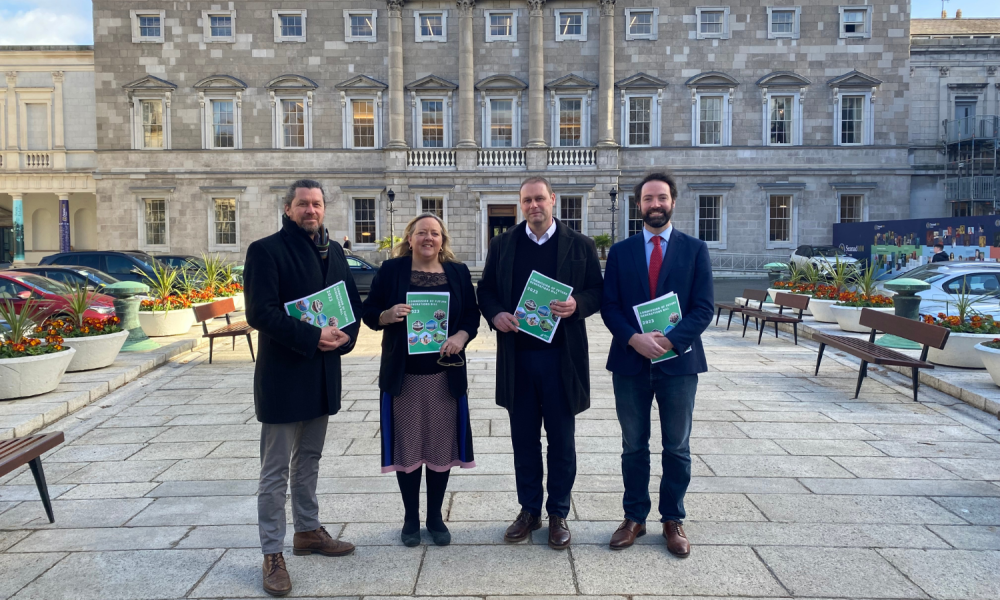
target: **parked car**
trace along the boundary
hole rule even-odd
[[[355,256],[347,256],[346,258],[356,285],[360,294],[368,294],[371,288],[371,283],[379,268],[371,264],[366,261]]]
[[[933,314],[944,313],[950,315],[956,314],[954,303],[962,293],[983,299],[972,307],[978,312],[1000,318],[1000,263],[955,261],[931,263],[900,273],[877,286],[882,293],[893,294],[883,286],[894,279],[909,278],[921,280],[931,285],[931,289],[918,293],[921,299],[920,314]]]
[[[191,270],[198,270],[204,268],[204,262],[201,258],[191,255],[170,254],[166,255],[156,255],[155,258],[173,268]]]
[[[824,265],[828,265],[833,266],[839,259],[839,263],[857,264],[858,260],[847,255],[837,247],[833,246],[800,245],[792,253],[790,259],[790,263],[800,267],[810,264],[821,272],[824,272]]]
[[[119,282],[119,280],[99,270],[77,266],[62,266],[50,265],[48,266],[24,267],[16,269],[17,272],[32,273],[71,286],[85,286],[96,291],[100,291],[107,285]]]
[[[16,312],[20,312],[26,302],[32,300],[40,305],[45,316],[58,315],[64,313],[69,303],[65,297],[71,290],[62,283],[33,274],[9,270],[0,272],[0,301],[8,300],[13,303]],[[102,294],[94,294],[89,309],[84,313],[84,317],[105,320],[114,316],[113,297]]]
[[[81,266],[102,271],[122,281],[144,282],[143,273],[152,276],[152,266],[157,260],[151,256],[142,252],[130,251],[81,251],[77,252],[61,253],[47,256],[40,261],[39,265]]]

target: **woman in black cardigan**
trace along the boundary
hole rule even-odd
[[[410,221],[405,229],[403,241],[396,246],[393,259],[383,262],[372,283],[370,292],[363,305],[363,320],[371,329],[383,331],[381,363],[379,376],[382,448],[382,472],[395,472],[403,499],[405,514],[401,538],[406,546],[416,546],[420,542],[419,519],[419,495],[422,467],[426,464],[427,494],[427,528],[437,546],[450,544],[450,534],[443,521],[441,510],[451,467],[475,467],[467,395],[468,384],[464,348],[476,336],[480,319],[476,296],[468,267],[458,262],[450,248],[447,230],[440,218],[425,213]],[[421,335],[428,337],[422,323],[413,323],[423,331],[408,332],[406,320],[411,308],[407,303],[407,292],[449,293],[448,313],[439,326],[448,333],[439,353],[409,355],[410,344],[419,347]]]

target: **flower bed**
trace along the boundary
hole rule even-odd
[[[937,317],[928,314],[923,317],[924,322],[944,327],[952,331],[943,350],[931,348],[928,354],[928,360],[935,364],[946,366],[981,369],[986,368],[984,360],[985,353],[976,350],[976,346],[982,342],[991,342],[1000,332],[1000,327],[991,316],[976,314],[961,316],[949,316],[943,313],[938,313]]]
[[[128,337],[128,332],[121,327],[119,318],[115,316],[109,319],[103,320],[84,318],[81,325],[65,319],[50,319],[35,331],[40,333],[44,332],[51,335],[55,331],[64,338],[64,345],[78,350],[65,371],[72,372],[89,370],[106,367],[112,364]]]

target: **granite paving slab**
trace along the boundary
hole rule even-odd
[[[782,547],[773,546],[756,548],[757,553],[787,590],[795,597],[884,598],[927,598],[925,594],[876,552],[868,549]]]
[[[994,600],[1000,596],[1000,577],[996,577],[1000,569],[1000,552],[995,551],[941,550],[919,550],[883,549],[878,552],[922,589],[936,598],[947,600]]]

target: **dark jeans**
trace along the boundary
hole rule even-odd
[[[682,521],[686,515],[683,502],[691,477],[691,464],[689,440],[698,379],[698,375],[668,376],[647,364],[641,372],[634,376],[613,375],[617,414],[622,430],[622,467],[625,490],[623,506],[626,519],[644,524],[652,506],[649,493],[651,409],[654,394],[658,403],[663,446],[662,461],[663,474],[659,489],[659,511],[663,522],[670,520]]]
[[[523,510],[541,517],[543,493],[543,476],[541,428],[544,423],[547,438],[548,496],[546,507],[548,514],[567,518],[570,507],[570,496],[576,473],[575,430],[575,417],[565,397],[559,372],[560,348],[542,350],[518,351],[515,360],[515,400],[509,412],[518,498]]]

